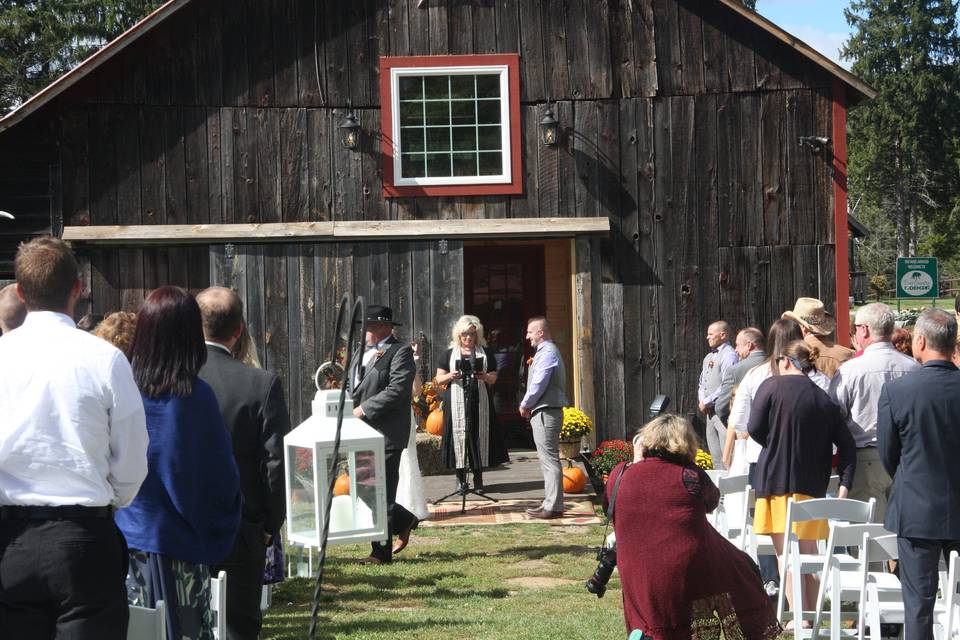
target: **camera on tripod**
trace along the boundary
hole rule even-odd
[[[609,581],[617,563],[616,548],[615,544],[612,546],[605,546],[600,548],[597,555],[598,565],[594,573],[586,583],[586,588],[588,592],[593,594],[600,598],[604,596]]]

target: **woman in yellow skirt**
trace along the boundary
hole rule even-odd
[[[817,349],[798,339],[789,345],[776,360],[778,374],[769,378],[760,385],[753,403],[748,428],[750,437],[764,447],[758,459],[755,479],[757,500],[754,521],[754,532],[771,536],[779,560],[783,553],[787,504],[789,498],[799,501],[824,497],[831,473],[832,445],[837,445],[840,457],[840,488],[837,496],[844,499],[851,485],[855,468],[856,451],[854,442],[837,405],[807,375],[813,368],[818,354]],[[794,525],[794,532],[800,539],[800,554],[817,554],[816,541],[827,538],[829,529],[826,521],[808,521]],[[805,575],[801,583],[803,609],[814,609],[818,585],[814,575]],[[787,601],[794,607],[789,576],[784,576],[780,583],[785,586]]]

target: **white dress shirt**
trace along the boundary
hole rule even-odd
[[[876,430],[879,398],[882,387],[888,380],[895,379],[919,369],[920,365],[913,359],[900,352],[889,342],[879,342],[868,345],[861,356],[849,360],[842,364],[832,380],[829,393],[839,405],[852,435],[858,448],[876,446]]]
[[[769,361],[765,362],[748,371],[737,388],[733,405],[728,421],[728,425],[734,426],[737,431],[746,433],[750,417],[752,403],[760,386],[765,380],[773,375]],[[753,464],[757,462],[763,447],[751,438],[747,438],[746,451],[747,462]],[[826,392],[829,388],[830,380],[826,375],[816,370],[812,370],[807,376],[819,387]]]
[[[30,312],[22,326],[0,338],[0,505],[39,505],[126,506],[134,499],[147,473],[147,434],[142,400],[125,356],[108,342],[77,329],[71,318],[58,312]]]

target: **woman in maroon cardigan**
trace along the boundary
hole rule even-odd
[[[605,497],[610,501],[616,481],[623,475],[615,498],[614,525],[617,541],[617,562],[623,591],[624,613],[628,632],[638,629],[658,640],[715,640],[721,637],[763,640],[776,637],[781,630],[770,602],[764,591],[754,561],[723,538],[707,521],[706,514],[717,506],[720,492],[705,473],[693,464],[699,442],[689,422],[679,416],[667,415],[658,417],[643,427],[635,440],[636,462],[631,465],[620,464],[611,473]]]

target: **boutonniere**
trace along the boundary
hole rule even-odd
[[[385,349],[379,349],[376,351],[375,358],[376,360],[380,359],[385,353]]]
[[[711,360],[708,364],[708,368],[713,368],[715,364],[715,361]]]
[[[533,365],[532,364],[534,360],[534,357],[531,356],[526,359],[526,362],[527,366]]]

